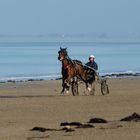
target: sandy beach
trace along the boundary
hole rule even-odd
[[[68,94],[60,95],[61,87],[61,80],[40,81],[22,82],[14,82],[0,83],[0,140],[41,140],[45,139],[56,140],[116,140],[140,140],[140,122],[124,122],[119,120],[130,115],[135,112],[140,114],[140,78],[120,78],[116,79],[108,79],[108,84],[111,92],[107,95],[103,96],[100,91],[100,85],[96,83],[96,92],[94,96],[88,96],[84,94],[85,88],[84,84],[79,85],[80,96],[72,96],[71,92]],[[59,126],[63,122],[79,122],[83,124],[87,124],[91,118],[101,118],[107,120],[108,123],[90,123],[95,127],[89,128],[76,128],[75,126],[71,126],[73,132],[67,132],[63,130],[64,126]],[[30,131],[35,127],[47,128],[45,132],[35,131]]]

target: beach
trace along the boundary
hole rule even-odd
[[[114,140],[133,140],[131,139],[140,140],[140,122],[133,121],[129,122],[120,121],[121,119],[130,115],[136,113],[140,114],[140,77],[131,77],[129,78],[116,78],[108,79],[107,82],[109,86],[110,93],[104,96],[100,93],[100,85],[96,82],[96,91],[95,95],[85,95],[85,85],[80,83],[79,88],[79,96],[72,96],[71,92],[64,95],[60,95],[61,89],[61,80],[32,81],[22,82],[10,82],[0,83],[0,140],[43,140],[47,139],[54,140]],[[79,122],[83,124],[87,124],[91,118],[101,118],[107,120],[107,123],[89,123],[94,126],[91,128],[78,128],[74,126],[71,126],[73,131],[67,132],[63,130],[64,126],[60,126],[61,123],[68,122]],[[42,132],[37,130],[31,131],[36,127],[46,128],[46,131]]]

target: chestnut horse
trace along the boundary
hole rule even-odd
[[[92,69],[92,78],[90,75],[90,79],[88,74],[87,71],[91,69],[86,70],[87,68],[86,66],[82,64],[82,62],[78,60],[74,60],[70,59],[68,55],[67,48],[60,48],[60,51],[58,51],[58,61],[59,59],[62,63],[62,84],[63,90],[62,88],[61,94],[65,94],[63,93],[66,92],[68,93],[69,87],[71,83],[74,79],[74,77],[76,77],[80,79],[85,83],[86,87],[89,90],[87,91],[91,91],[91,89],[88,84],[89,84],[93,85],[92,84],[95,80],[96,71],[93,71]],[[94,92],[95,89],[94,88],[92,92]]]

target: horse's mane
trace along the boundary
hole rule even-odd
[[[67,58],[70,63],[74,66],[77,64],[83,66],[83,64],[80,60],[74,59],[72,59],[69,57]]]
[[[72,61],[82,64],[82,61],[75,59]]]

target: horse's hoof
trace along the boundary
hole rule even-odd
[[[86,89],[90,92],[91,92],[91,88],[89,87]]]
[[[66,93],[67,94],[70,92],[67,90]]]

